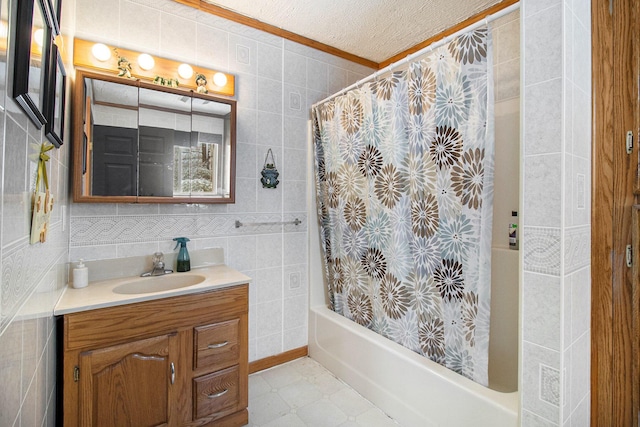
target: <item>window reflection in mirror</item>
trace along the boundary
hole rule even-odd
[[[102,77],[82,70],[82,96],[76,98],[73,108],[81,108],[73,114],[83,125],[80,138],[76,137],[74,144],[81,154],[75,156],[76,168],[74,174],[74,200],[84,202],[170,202],[233,203],[233,174],[235,122],[235,102],[187,91],[157,88],[153,85],[109,76]]]

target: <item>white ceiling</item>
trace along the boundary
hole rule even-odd
[[[420,43],[427,39],[500,2],[500,0],[271,0],[267,1],[253,0],[203,0],[210,3],[353,54],[379,63]]]

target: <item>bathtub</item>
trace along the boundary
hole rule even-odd
[[[519,402],[518,383],[518,304],[519,284],[518,252],[499,247],[492,249],[492,264],[500,268],[492,268],[491,334],[489,348],[489,388],[476,383],[328,309],[318,238],[317,223],[310,221],[309,293],[310,297],[308,350],[310,356],[398,422],[404,427],[429,427],[433,426],[452,427],[514,427],[518,425]]]
[[[480,385],[328,309],[317,222],[311,219],[308,225],[309,253],[308,266],[309,300],[308,347],[310,356],[398,422],[404,427],[517,427],[519,422],[518,367],[519,296],[519,251],[507,249],[508,239],[498,242],[492,250],[492,271],[491,332],[489,346],[489,388]],[[308,150],[308,168],[307,193],[315,196],[313,170],[313,150]],[[308,212],[316,212],[315,197],[308,197]],[[496,196],[494,202],[501,203],[501,198]],[[311,138],[311,126],[309,121],[309,138]],[[511,221],[510,215],[503,221]]]
[[[505,427],[518,425],[518,392],[505,393],[486,388],[379,335],[320,305],[310,308],[309,327],[309,355],[374,404],[405,427],[428,427],[433,426],[458,427]]]

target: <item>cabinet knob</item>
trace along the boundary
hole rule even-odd
[[[175,366],[173,362],[171,362],[170,365],[170,378],[171,384],[174,384],[175,382]]]

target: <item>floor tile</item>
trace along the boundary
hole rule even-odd
[[[249,376],[249,427],[398,427],[397,423],[311,358],[305,357]]]

